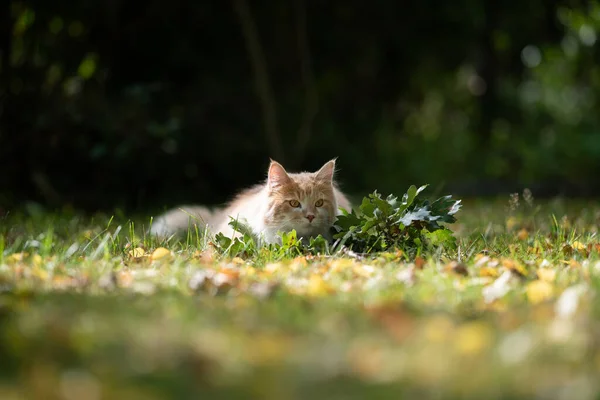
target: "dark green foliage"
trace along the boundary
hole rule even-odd
[[[341,244],[361,253],[387,250],[393,247],[409,250],[423,247],[454,246],[454,238],[451,231],[439,223],[452,223],[456,221],[454,215],[461,207],[461,200],[453,200],[451,195],[442,197],[432,202],[418,197],[428,185],[417,187],[412,184],[399,202],[398,197],[390,195],[385,199],[376,191],[364,198],[357,213],[354,209],[350,214],[345,209],[333,227],[334,233],[334,238],[339,239]]]
[[[349,194],[371,187],[396,194],[411,182],[445,182],[453,192],[495,193],[520,190],[516,185],[527,184],[539,197],[544,187],[570,194],[600,192],[596,171],[600,170],[600,79],[600,54],[597,50],[598,2],[541,1],[505,2],[466,0],[443,2],[435,0],[394,1],[297,2],[247,1],[263,57],[258,61],[247,52],[248,37],[231,1],[145,1],[143,12],[130,1],[7,0],[0,3],[0,165],[0,214],[27,199],[58,208],[66,203],[89,210],[121,208],[128,210],[170,207],[184,201],[212,204],[224,202],[236,190],[261,180],[270,156],[291,169],[310,169],[337,155],[340,161],[340,181]],[[257,76],[267,76],[273,103],[264,113]],[[252,67],[264,63],[264,70],[256,74]]]

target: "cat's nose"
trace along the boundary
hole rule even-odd
[[[308,222],[312,222],[312,221],[315,217],[315,215],[311,214],[309,214],[305,217],[310,221]]]

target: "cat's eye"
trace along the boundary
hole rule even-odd
[[[301,207],[300,206],[300,202],[296,200],[290,200],[289,202],[290,206],[294,207],[295,208]]]
[[[320,199],[316,201],[315,204],[316,207],[320,207],[323,206],[324,202],[322,199]]]

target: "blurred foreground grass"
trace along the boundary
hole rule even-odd
[[[596,201],[535,201],[527,195],[518,201],[465,201],[453,227],[459,240],[459,251],[410,259],[400,253],[384,253],[372,257],[306,256],[283,259],[221,259],[202,237],[192,234],[182,241],[158,243],[143,236],[143,217],[134,224],[124,218],[101,215],[85,218],[71,213],[49,214],[37,210],[0,217],[0,399],[137,399],[242,398],[278,399],[449,398],[496,399],[500,398],[593,399],[600,393],[600,300],[596,298],[600,274],[600,207]]]

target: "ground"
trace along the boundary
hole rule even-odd
[[[66,210],[51,215],[31,206],[0,220],[0,399],[141,399],[236,398],[244,399],[485,398],[592,399],[600,390],[599,300],[595,297],[600,278],[600,206],[593,200],[533,200],[528,194],[520,199],[464,200],[456,222],[450,226],[458,240],[458,248],[415,257],[396,251],[372,255],[287,255],[262,253],[251,258],[219,256],[207,239],[193,233],[181,241],[156,242],[144,236],[144,217],[131,222],[123,215],[84,217]]]

